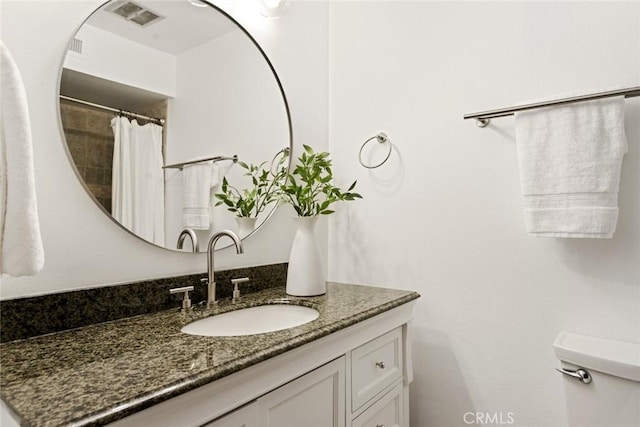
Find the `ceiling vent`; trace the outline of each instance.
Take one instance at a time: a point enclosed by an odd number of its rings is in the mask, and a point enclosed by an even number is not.
[[[111,7],[107,8],[108,11],[117,15],[141,27],[145,27],[165,18],[132,1],[121,1],[119,2],[115,2]]]

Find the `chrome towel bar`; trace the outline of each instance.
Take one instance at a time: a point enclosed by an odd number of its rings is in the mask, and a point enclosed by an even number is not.
[[[495,118],[513,115],[517,112],[527,110],[545,107],[599,99],[618,96],[623,96],[626,98],[636,97],[640,96],[640,86],[590,94],[534,103],[517,106],[467,114],[464,115],[463,119],[475,119],[477,127],[487,127],[491,118]]]
[[[182,170],[185,165],[193,164],[198,163],[209,161],[218,162],[218,161],[231,160],[235,163],[238,161],[238,157],[239,156],[235,155],[231,157],[221,156],[217,156],[205,158],[198,159],[175,164],[167,165],[162,167],[163,169],[172,168],[176,168]]]

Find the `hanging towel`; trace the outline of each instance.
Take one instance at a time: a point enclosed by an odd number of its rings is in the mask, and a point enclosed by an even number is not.
[[[209,206],[210,200],[210,192],[212,180],[212,161],[183,166],[183,227],[203,230],[210,229],[211,221]]]
[[[517,148],[524,204],[525,227],[530,235],[544,237],[611,238],[616,228],[618,213],[617,201],[622,159],[627,150],[627,142],[624,130],[624,96],[518,112],[515,118]]]
[[[212,162],[211,169],[210,196],[209,194],[209,213],[212,225],[215,221],[216,213],[216,199],[215,194],[219,191],[220,177],[220,169],[217,162]]]
[[[211,178],[210,185],[212,190],[213,190],[217,187],[220,182],[220,171],[217,162],[212,162],[211,167]]]
[[[4,44],[0,41],[0,272],[14,276],[34,275],[41,270],[44,264],[44,257],[38,217],[34,175],[33,152],[26,94],[19,71],[10,53]]]

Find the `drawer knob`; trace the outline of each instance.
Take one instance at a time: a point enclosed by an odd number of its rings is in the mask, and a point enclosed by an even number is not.
[[[383,361],[379,361],[381,362],[376,362],[375,365],[381,369],[385,369],[385,366]],[[382,427],[384,427],[383,425]]]
[[[383,424],[377,424],[376,427],[385,427],[385,425]]]

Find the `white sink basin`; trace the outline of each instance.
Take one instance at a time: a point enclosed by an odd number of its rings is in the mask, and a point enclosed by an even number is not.
[[[286,329],[310,322],[319,316],[318,311],[312,308],[294,305],[274,304],[276,305],[264,305],[232,311],[208,317],[186,325],[180,330],[184,333],[202,336],[235,336],[259,334]]]

